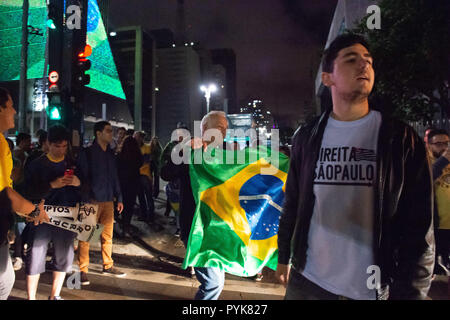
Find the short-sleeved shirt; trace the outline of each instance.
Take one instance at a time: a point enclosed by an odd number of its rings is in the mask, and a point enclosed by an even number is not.
[[[308,237],[307,262],[302,274],[308,279],[331,293],[354,299],[373,300],[376,296],[375,291],[366,284],[370,274],[367,273],[368,268],[374,266],[373,247],[374,185],[376,178],[376,161],[378,133],[381,122],[381,115],[375,111],[371,111],[368,115],[356,121],[338,121],[330,117],[325,130],[315,172],[314,187],[315,204]]]
[[[0,132],[0,191],[7,187],[12,187],[11,171],[13,167],[12,154],[8,144],[4,136]]]

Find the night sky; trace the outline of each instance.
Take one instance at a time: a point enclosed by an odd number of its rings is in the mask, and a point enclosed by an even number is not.
[[[311,104],[314,91],[314,80],[320,60],[320,54],[325,44],[337,1],[330,0],[185,0],[186,21],[188,40],[198,42],[208,49],[223,48],[233,48],[237,57],[237,84],[238,106],[242,106],[248,98],[260,98],[279,120],[288,120],[286,124],[294,126],[299,116],[299,110],[306,104]],[[110,0],[109,17],[108,25],[118,27],[130,25],[141,25],[148,29],[169,28],[175,32],[176,16],[176,0]]]

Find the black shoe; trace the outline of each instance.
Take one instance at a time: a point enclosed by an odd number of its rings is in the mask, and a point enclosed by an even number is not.
[[[87,273],[85,272],[80,272],[80,281],[81,285],[89,285],[90,283],[89,278],[88,280]]]
[[[125,277],[126,275],[126,273],[120,271],[116,268],[114,267],[112,267],[108,269],[103,268],[102,274],[107,274],[112,275],[116,277]]]

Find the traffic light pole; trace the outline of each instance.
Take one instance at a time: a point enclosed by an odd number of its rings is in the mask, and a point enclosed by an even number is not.
[[[23,2],[22,26],[21,51],[20,79],[19,100],[19,112],[18,119],[19,117],[18,128],[19,132],[25,132],[26,128],[26,116],[27,94],[27,72],[28,66],[27,62],[28,58],[28,21],[29,1],[25,0]]]
[[[60,0],[49,0],[49,17],[54,19],[55,29],[49,29],[49,66],[50,72],[49,79],[51,83],[48,94],[49,100],[49,125],[56,123],[63,124],[72,133],[72,146],[76,148],[81,146],[84,132],[83,125],[84,116],[83,107],[84,97],[83,92],[86,81],[80,83],[77,79],[79,72],[79,54],[85,51],[86,43],[88,0],[67,0],[64,8],[64,2]],[[67,22],[67,14],[65,24],[63,17],[65,11],[70,8],[74,8],[82,15],[79,17],[81,24],[68,26]]]

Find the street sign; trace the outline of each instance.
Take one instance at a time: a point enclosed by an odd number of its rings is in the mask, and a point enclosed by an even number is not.
[[[52,71],[49,75],[49,81],[53,84],[54,84],[59,81],[59,76],[58,72],[54,71]]]

